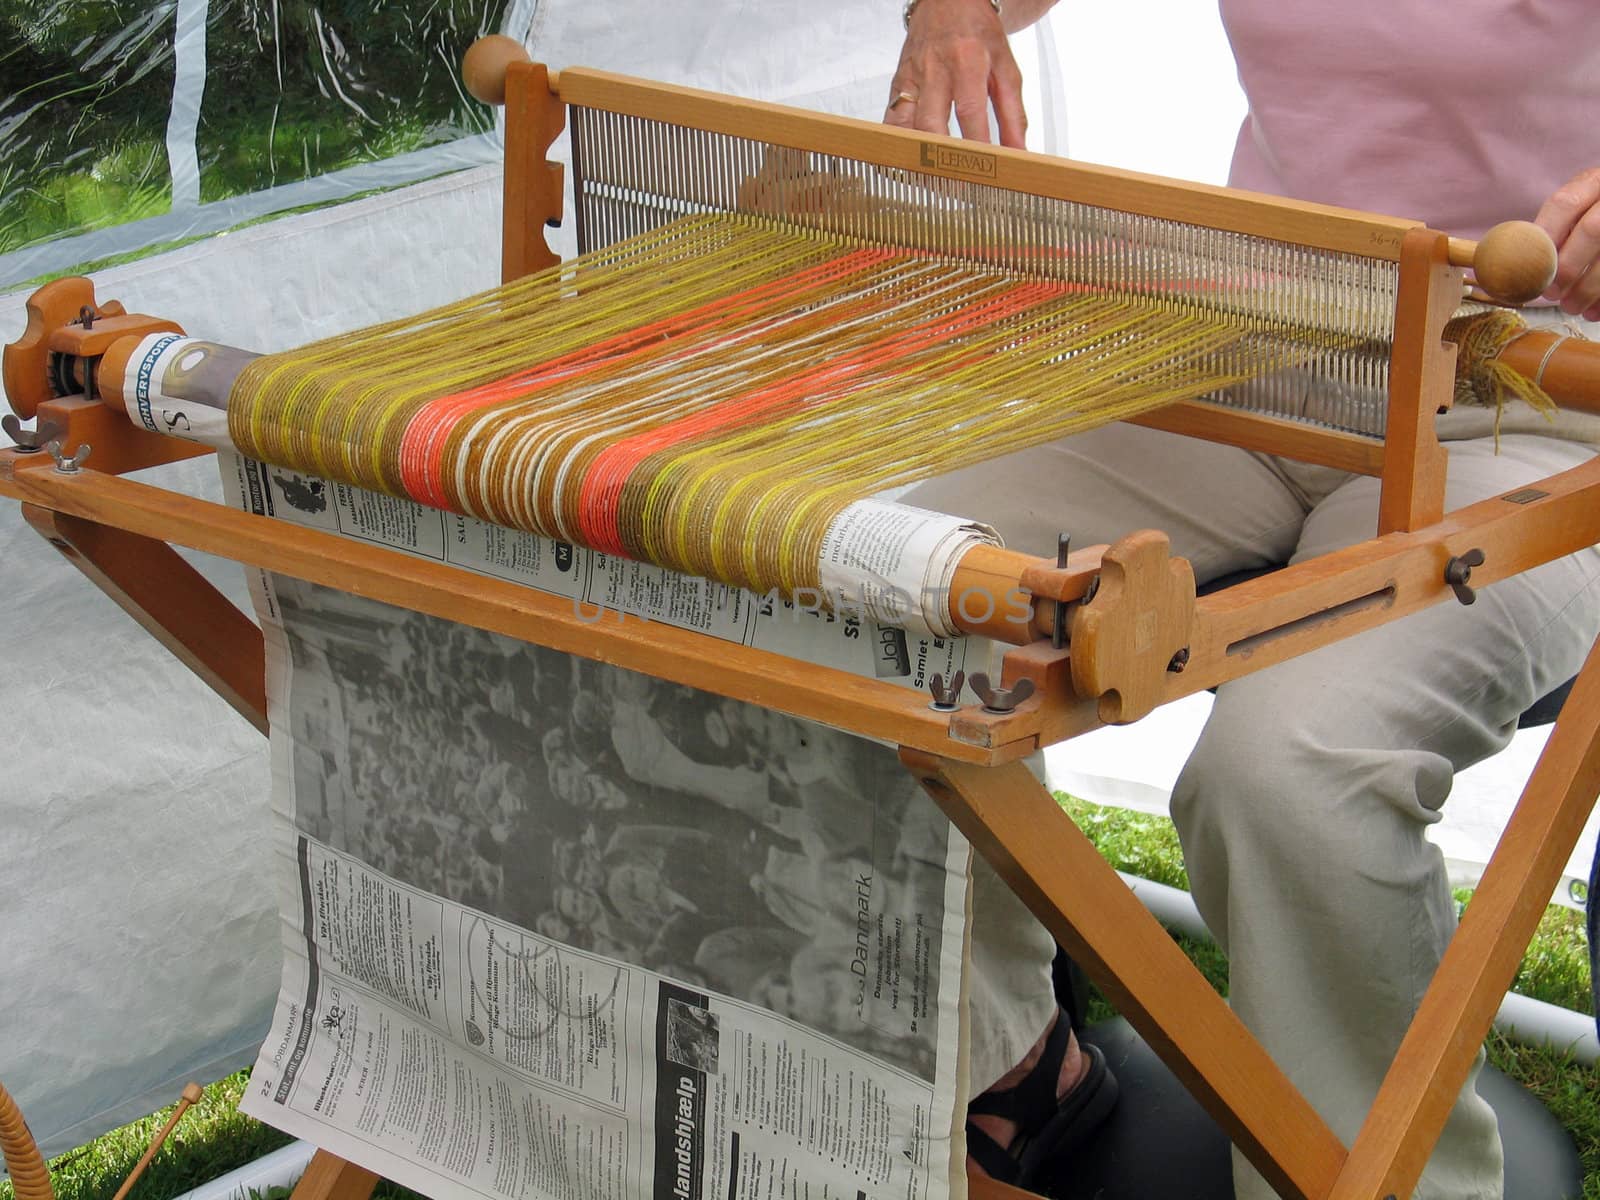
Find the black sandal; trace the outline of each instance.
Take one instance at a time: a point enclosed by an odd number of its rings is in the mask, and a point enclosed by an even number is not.
[[[1036,1065],[1018,1085],[1004,1091],[983,1093],[968,1104],[967,1115],[993,1115],[1016,1123],[1018,1131],[1009,1148],[1003,1147],[969,1119],[966,1125],[967,1153],[995,1180],[1027,1189],[1052,1176],[1061,1159],[1087,1140],[1115,1107],[1119,1089],[1098,1046],[1079,1044],[1089,1067],[1076,1086],[1058,1101],[1055,1092],[1072,1033],[1070,1018],[1064,1011],[1057,1018]]]

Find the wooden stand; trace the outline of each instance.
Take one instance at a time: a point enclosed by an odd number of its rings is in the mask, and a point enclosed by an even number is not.
[[[935,713],[906,690],[717,642],[713,670],[699,635],[629,618],[582,621],[565,601],[393,552],[208,504],[93,469],[62,471],[45,454],[0,450],[0,493],[22,503],[29,523],[256,726],[267,729],[261,633],[177,556],[170,544],[192,547],[900,744],[906,767],[1278,1190],[1294,1200],[1382,1200],[1409,1195],[1600,787],[1600,653],[1591,655],[1360,1134],[1348,1150],[1019,760],[1040,747],[1309,650],[1436,602],[1452,602],[1449,566],[1475,548],[1485,554],[1471,581],[1480,586],[1600,541],[1600,460],[1445,516],[1441,452],[1430,431],[1449,361],[1437,334],[1461,281],[1444,237],[1398,222],[1357,224],[1346,215],[1281,208],[1284,236],[1315,226],[1337,240],[1392,248],[1406,278],[1395,362],[1399,430],[1387,446],[1298,431],[1278,441],[1271,421],[1170,414],[1155,423],[1248,446],[1325,457],[1383,477],[1383,531],[1371,541],[1196,601],[1187,565],[1166,557],[1159,535],[1141,534],[1065,568],[995,556],[970,566],[1029,592],[1038,606],[1030,638],[1060,603],[1072,604],[1072,653],[1035,639],[1007,654],[1003,683],[1031,679],[1038,691],[1012,713]],[[562,117],[543,69],[512,61],[503,82],[516,127],[508,139],[506,271],[515,275],[545,261],[531,226],[550,220],[549,189],[560,184],[541,159]],[[94,465],[121,471],[186,452],[124,423],[94,399],[79,399],[38,405],[62,423],[65,450],[93,439]],[[296,1200],[364,1200],[377,1180],[372,1173],[320,1151],[295,1193]],[[1113,199],[1161,209],[1148,180],[1092,171],[1088,183]],[[915,164],[920,135],[850,127],[850,137]],[[1048,193],[1066,188],[1058,172],[1006,151],[999,164]],[[759,110],[763,132],[797,146],[813,136],[784,111]],[[598,73],[565,72],[562,81],[587,98],[620,86]],[[711,120],[701,97],[671,89],[668,106]],[[1026,1194],[990,1181],[973,1181],[973,1195],[995,1200]],[[1113,572],[1091,611],[1079,603],[1094,572]],[[1233,200],[1199,191],[1209,212],[1234,213]]]

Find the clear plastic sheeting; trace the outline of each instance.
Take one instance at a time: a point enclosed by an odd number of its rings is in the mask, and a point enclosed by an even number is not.
[[[0,283],[21,282],[221,230],[284,209],[325,202],[498,159],[494,114],[464,94],[458,76],[460,56],[477,36],[501,29],[508,7],[504,0],[387,3],[375,0],[313,5],[279,0],[174,0],[85,4],[62,0],[16,0],[0,8]]]
[[[315,5],[275,0],[209,0],[204,32],[207,79],[195,140],[202,203],[255,191],[493,130],[493,115],[463,92],[458,74],[461,56],[477,37],[500,29],[504,0],[445,0],[427,4],[358,0]]]
[[[881,116],[900,38],[899,6],[780,0],[669,5],[585,0],[348,0],[314,4],[284,0],[104,0],[17,0],[0,6],[0,287],[82,271],[302,207],[321,205],[498,161],[503,151],[494,113],[466,97],[458,78],[460,57],[476,36],[496,30],[524,40],[535,58],[555,66],[586,65],[871,119]],[[1030,32],[1015,39],[1036,121],[1033,148],[1056,151],[1055,88],[1038,84],[1059,74],[1047,42]]]
[[[171,184],[165,142],[175,76],[176,3],[80,3],[75,0],[15,0],[0,7],[0,253],[70,234],[168,212],[171,205]]]

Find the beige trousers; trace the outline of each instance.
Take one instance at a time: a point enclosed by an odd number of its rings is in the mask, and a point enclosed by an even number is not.
[[[1453,773],[1505,747],[1524,708],[1575,673],[1600,627],[1600,554],[1591,549],[1480,590],[1475,606],[1447,603],[1223,686],[1203,735],[1174,792],[1172,804],[1200,912],[1230,957],[1232,1006],[1343,1140],[1352,1140],[1457,920],[1441,856],[1423,836],[1449,795]],[[1202,581],[1243,568],[1319,555],[1375,534],[1378,481],[1119,424],[931,481],[906,496],[906,502],[988,521],[1016,548],[1052,557],[1058,531],[1087,546],[1145,527],[1165,530]],[[1049,939],[982,868],[975,885],[973,1085],[976,1092],[1014,1063],[1047,1021]],[[1595,452],[1581,443],[1523,435],[1451,443],[1447,504],[1456,508],[1577,464]],[[1417,1193],[1432,1200],[1497,1199],[1502,1191],[1501,1153],[1494,1117],[1468,1081]],[[1236,1189],[1241,1199],[1273,1195],[1258,1175],[1236,1156]]]

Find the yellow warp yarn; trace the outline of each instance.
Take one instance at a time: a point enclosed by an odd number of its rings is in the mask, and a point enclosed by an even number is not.
[[[1447,323],[1443,332],[1444,339],[1457,345],[1455,403],[1467,405],[1495,405],[1494,436],[1498,453],[1501,421],[1507,399],[1521,399],[1549,419],[1553,419],[1557,409],[1556,402],[1535,382],[1498,359],[1499,353],[1529,330],[1526,322],[1515,313],[1492,308],[1457,315]]]
[[[833,518],[855,499],[1219,389],[1288,363],[1287,339],[1155,300],[1106,294],[916,252],[894,250],[736,215],[695,216],[444,308],[254,361],[241,376],[230,399],[230,432],[242,452],[265,461],[764,592],[817,587],[819,546]],[[1303,345],[1326,349],[1330,337],[1301,329]]]

